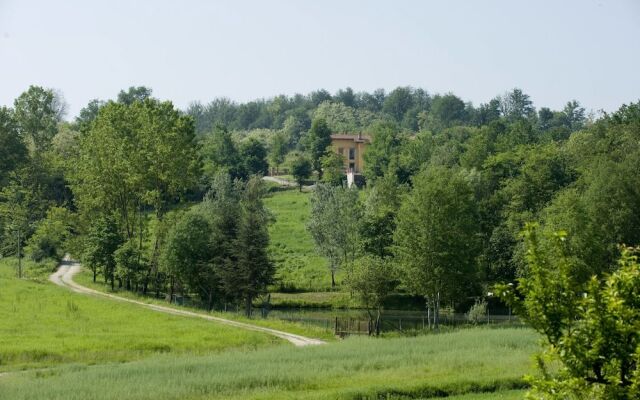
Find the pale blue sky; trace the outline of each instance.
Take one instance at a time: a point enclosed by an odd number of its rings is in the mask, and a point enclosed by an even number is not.
[[[333,92],[348,85],[357,91],[408,85],[427,89],[431,93],[450,91],[477,104],[518,86],[531,96],[536,106],[559,108],[569,99],[576,98],[588,109],[616,110],[622,103],[640,100],[640,0],[528,1],[202,1],[52,1],[0,0],[0,105],[8,105],[32,83],[61,90],[69,104],[69,119],[92,98],[113,99],[120,89],[133,85],[151,86],[156,97],[172,100],[181,109],[194,100],[208,101],[221,95],[240,101],[282,94],[306,93],[321,87]]]

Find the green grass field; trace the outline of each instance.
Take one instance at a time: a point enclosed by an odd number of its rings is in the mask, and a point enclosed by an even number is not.
[[[3,377],[0,387],[0,398],[23,399],[115,399],[312,399],[427,398],[464,395],[455,399],[510,399],[521,398],[525,384],[521,377],[531,371],[531,355],[537,348],[537,336],[531,330],[514,328],[496,329],[475,328],[455,332],[408,338],[381,339],[367,338],[354,338],[321,346],[299,348],[280,346],[252,351],[233,350],[214,355],[196,356],[158,355],[137,362],[86,367],[67,367],[44,373],[33,372]]]
[[[231,348],[253,349],[282,342],[268,335],[198,320],[167,315],[124,303],[77,294],[52,284],[43,279],[50,271],[52,264],[34,269],[32,264],[27,270],[27,275],[38,279],[20,279],[15,278],[15,259],[1,259],[0,267],[0,371],[50,366],[65,363],[93,364],[111,361],[130,361],[158,353],[191,354],[205,354]]]
[[[247,318],[241,312],[237,313],[229,312],[212,312],[208,313],[204,310],[198,308],[181,306],[174,306],[161,299],[156,299],[149,296],[143,296],[129,291],[116,289],[112,291],[110,286],[100,281],[92,282],[92,273],[86,269],[74,277],[74,281],[84,286],[107,293],[112,293],[122,297],[129,298],[144,302],[182,309],[187,309],[191,311],[220,317],[237,321],[249,323],[265,327],[284,331],[314,338],[319,338],[325,340],[335,340],[333,329],[326,329],[313,325],[275,319]]]
[[[316,252],[312,237],[305,227],[310,215],[310,193],[301,193],[296,190],[274,192],[271,196],[265,199],[265,203],[277,219],[270,227],[270,252],[277,267],[277,278],[280,283],[281,287],[309,291],[326,291],[331,289],[331,279],[326,260]]]

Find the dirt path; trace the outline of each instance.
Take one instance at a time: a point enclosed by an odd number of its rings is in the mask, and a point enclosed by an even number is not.
[[[78,293],[100,296],[124,302],[132,303],[152,310],[169,314],[191,317],[200,318],[223,324],[254,331],[263,332],[286,340],[292,343],[296,346],[303,346],[324,344],[327,342],[317,339],[309,338],[299,335],[250,324],[185,310],[181,310],[170,307],[146,303],[91,289],[80,285],[73,281],[73,276],[81,270],[81,265],[77,262],[65,259],[61,264],[57,271],[48,278],[57,285],[68,288]]]

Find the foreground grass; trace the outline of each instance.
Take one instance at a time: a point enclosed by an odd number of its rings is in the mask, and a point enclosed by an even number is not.
[[[459,400],[514,399],[519,397],[524,386],[522,376],[530,371],[530,356],[536,349],[537,336],[529,329],[475,329],[410,338],[383,339],[354,338],[321,346],[302,348],[279,346],[251,352],[230,351],[210,356],[155,356],[146,360],[123,364],[76,368],[62,368],[46,373],[31,373],[5,376],[0,387],[0,398],[23,399],[102,399],[106,400],[151,399],[315,399],[426,398],[462,395]]]
[[[38,279],[16,279],[14,269],[15,259],[0,259],[0,371],[52,366],[65,363],[78,363],[91,364],[114,361],[128,361],[159,353],[204,354],[232,348],[252,349],[282,342],[278,339],[262,333],[248,331],[200,320],[168,315],[141,308],[137,306],[78,294],[56,286],[41,278],[49,272],[50,264],[43,272],[36,268]]]
[[[270,252],[277,266],[277,277],[282,287],[287,288],[311,291],[325,291],[331,289],[331,280],[326,260],[317,254],[313,240],[306,227],[310,214],[310,193],[301,193],[295,189],[273,193],[271,197],[265,198],[265,204],[277,219],[269,228],[270,238]]]
[[[190,307],[177,306],[170,304],[164,300],[155,298],[151,296],[144,296],[129,291],[116,289],[112,291],[109,285],[99,281],[94,283],[92,277],[92,273],[86,269],[74,277],[74,281],[84,286],[107,293],[112,293],[122,297],[133,299],[150,304],[158,304],[167,307],[171,307],[179,309],[187,309],[191,311],[247,323],[309,337],[332,341],[330,340],[335,340],[333,329],[326,329],[313,325],[275,319],[247,318],[240,313],[226,312],[207,312],[201,309]]]

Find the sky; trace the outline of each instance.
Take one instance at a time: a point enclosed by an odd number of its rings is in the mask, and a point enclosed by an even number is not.
[[[156,98],[170,100],[182,110],[193,101],[208,102],[219,96],[241,102],[283,94],[305,93],[322,88],[333,92],[348,86],[357,91],[390,90],[398,86],[422,87],[432,94],[451,92],[477,105],[518,86],[530,95],[535,105],[560,109],[568,100],[577,99],[588,110],[614,111],[622,104],[640,100],[640,1],[571,0],[559,1],[416,1],[402,0],[374,1],[249,0],[223,1],[122,1],[116,0],[54,1],[0,0],[0,105],[8,105],[32,84],[61,90],[68,105],[67,119],[71,119],[92,99],[113,99],[121,89],[141,85],[151,87]]]

